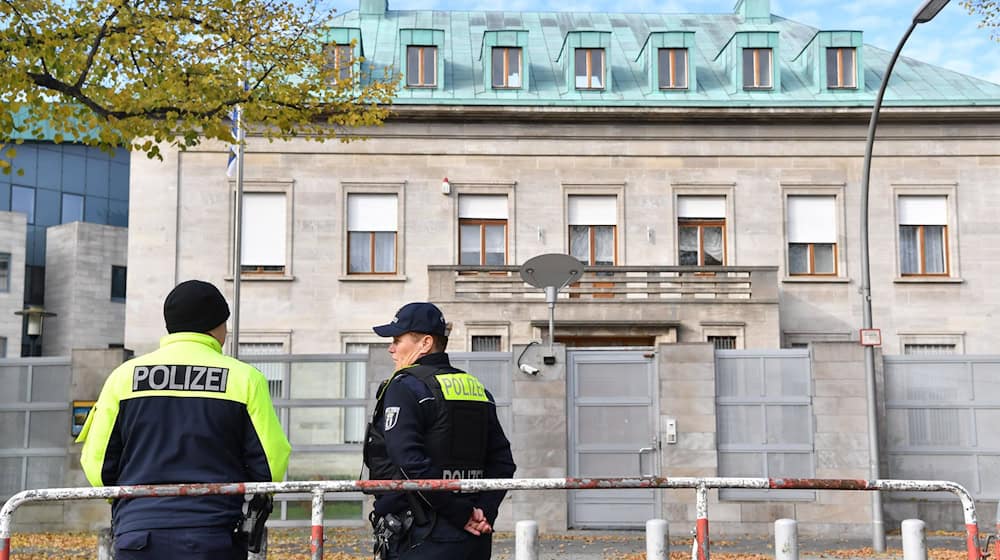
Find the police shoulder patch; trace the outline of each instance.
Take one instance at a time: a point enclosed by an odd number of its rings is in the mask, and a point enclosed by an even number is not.
[[[392,429],[396,425],[398,418],[400,407],[396,406],[390,407],[385,407],[385,418],[384,429],[387,431]]]

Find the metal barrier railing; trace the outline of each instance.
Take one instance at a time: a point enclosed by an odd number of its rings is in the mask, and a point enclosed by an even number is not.
[[[714,488],[882,491],[947,491],[957,495],[962,503],[966,530],[967,560],[982,560],[989,555],[981,548],[974,501],[968,491],[958,483],[946,481],[835,479],[779,478],[746,478],[646,477],[641,478],[544,478],[526,479],[299,481],[272,483],[224,483],[44,489],[23,491],[10,498],[0,509],[0,560],[10,560],[12,515],[18,507],[29,502],[68,500],[219,495],[239,495],[251,493],[268,493],[309,492],[312,496],[310,549],[312,560],[321,560],[323,552],[323,507],[326,493],[357,491],[368,493],[386,491],[446,491],[469,492],[500,490],[559,490],[688,488],[696,490],[696,560],[709,560],[708,490]]]

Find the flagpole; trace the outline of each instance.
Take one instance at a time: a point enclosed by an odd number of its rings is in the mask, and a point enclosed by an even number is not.
[[[233,265],[234,277],[232,325],[230,355],[235,358],[239,358],[240,304],[241,271],[243,199],[245,136],[245,129],[242,108],[238,105],[236,109],[237,143],[237,158],[234,233],[234,261]]]

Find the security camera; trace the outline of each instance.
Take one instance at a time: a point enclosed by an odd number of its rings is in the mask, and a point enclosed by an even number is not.
[[[520,365],[519,368],[522,372],[528,375],[536,375],[539,373],[539,369],[530,365],[525,363]]]

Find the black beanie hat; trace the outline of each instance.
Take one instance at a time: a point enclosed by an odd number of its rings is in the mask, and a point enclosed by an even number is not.
[[[216,287],[209,283],[197,280],[189,280],[179,284],[169,293],[164,302],[163,313],[168,333],[185,332],[207,333],[227,320],[230,315],[230,309],[224,297]]]

